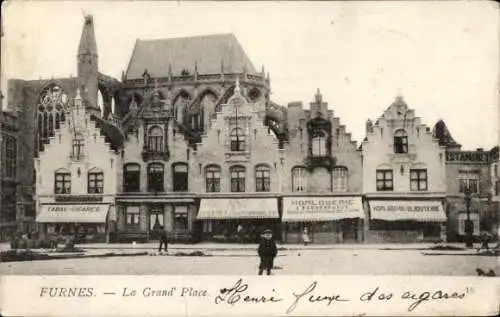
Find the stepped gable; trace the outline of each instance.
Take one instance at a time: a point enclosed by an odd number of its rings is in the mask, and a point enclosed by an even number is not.
[[[124,140],[124,136],[122,132],[118,127],[107,121],[95,115],[91,115],[91,120],[95,122],[96,128],[100,129],[101,134],[105,136],[105,141],[110,144],[111,150],[117,151],[123,147]]]
[[[153,70],[152,76],[156,78],[163,77],[167,77],[171,74],[178,77],[184,70],[194,74],[195,64],[197,69],[197,74],[219,74],[221,71],[221,61],[224,61],[224,73],[240,73],[245,69],[248,74],[257,74],[256,70],[245,52],[233,34],[216,34],[210,35],[176,38],[147,40],[137,40],[128,67],[125,78],[130,79],[138,79],[142,78],[145,70]]]
[[[461,145],[456,142],[449,131],[444,121],[443,120],[439,120],[435,125],[433,129],[433,137],[438,140],[440,146],[453,147],[460,147]]]

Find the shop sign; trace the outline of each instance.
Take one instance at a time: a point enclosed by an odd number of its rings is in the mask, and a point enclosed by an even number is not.
[[[450,151],[446,152],[446,161],[449,162],[469,162],[488,163],[489,159],[489,157],[488,152],[474,151],[463,151],[457,152]]]
[[[54,223],[75,222],[98,223],[106,222],[107,215],[110,205],[106,204],[51,204],[47,205],[41,205],[40,210],[35,221],[43,223]]]
[[[346,218],[364,218],[364,214],[360,197],[286,197],[283,201],[283,221],[323,221],[336,220]]]
[[[446,217],[441,201],[408,201],[404,200],[390,201],[374,201],[370,201],[371,213],[371,218],[385,220],[406,220],[429,221],[445,221]]]

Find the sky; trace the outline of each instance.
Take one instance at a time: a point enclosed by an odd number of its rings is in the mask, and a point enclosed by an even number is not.
[[[402,95],[410,108],[431,128],[440,119],[444,120],[453,136],[466,149],[489,148],[499,144],[499,37],[499,6],[492,1],[453,1],[431,2],[392,1],[384,2],[202,2],[89,1],[53,2],[14,1],[3,4],[2,88],[8,78],[32,79],[76,76],[76,53],[83,23],[83,13],[93,15],[98,48],[100,72],[119,78],[129,62],[136,39],[164,38],[222,33],[234,33],[257,70],[264,66],[271,76],[271,100],[286,106],[289,102],[302,101],[307,109],[318,87],[334,113],[358,142],[365,137],[364,127],[367,119],[376,120],[398,95]]]

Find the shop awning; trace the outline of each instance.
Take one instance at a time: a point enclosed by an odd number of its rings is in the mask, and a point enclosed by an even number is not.
[[[364,213],[361,200],[361,197],[285,197],[283,200],[283,215],[282,220],[286,222],[320,221],[328,221],[353,218],[364,218]]]
[[[197,219],[240,219],[279,218],[279,215],[277,205],[277,200],[274,198],[256,198],[252,199],[242,198],[223,198],[225,199],[217,198],[208,198],[201,200],[199,211]]]
[[[443,222],[447,220],[441,201],[425,201],[403,200],[395,200],[389,201],[385,200],[372,200],[369,202],[371,211],[371,218],[376,219],[392,221],[403,220],[411,220],[429,222]]]
[[[36,222],[41,223],[105,223],[110,204],[45,204],[40,206],[40,210],[36,218]]]

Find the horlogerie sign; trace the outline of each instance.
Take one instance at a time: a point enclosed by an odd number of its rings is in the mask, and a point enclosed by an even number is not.
[[[325,221],[342,219],[347,218],[364,218],[364,214],[360,197],[287,197],[283,199],[283,221]]]
[[[446,216],[441,202],[437,200],[424,200],[420,201],[414,200],[400,200],[386,201],[372,200],[369,202],[371,218],[376,219],[392,221],[405,220],[413,220],[426,222],[427,221],[434,221],[439,222],[446,221]]]

